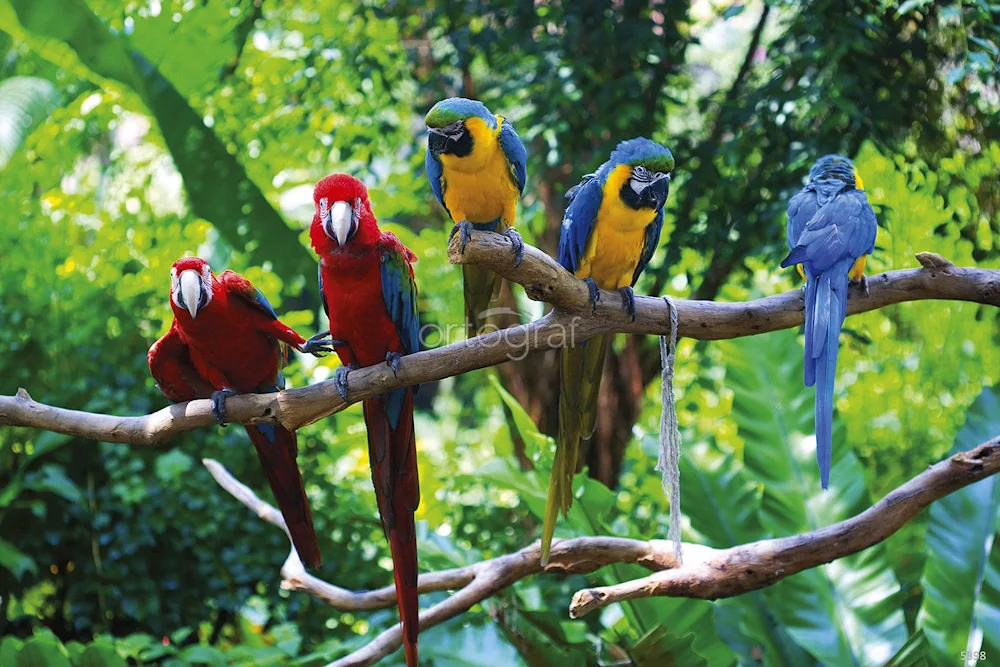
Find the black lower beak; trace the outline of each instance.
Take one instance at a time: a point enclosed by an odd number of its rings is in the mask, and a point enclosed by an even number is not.
[[[428,135],[428,149],[435,155],[440,155],[445,149],[448,142],[448,137],[431,128]]]
[[[667,176],[651,184],[648,188],[648,190],[656,205],[657,210],[658,209],[662,208],[665,204],[669,191],[669,185],[670,177]]]

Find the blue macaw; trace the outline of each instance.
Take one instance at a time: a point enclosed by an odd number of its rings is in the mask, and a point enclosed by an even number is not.
[[[671,151],[656,143],[642,137],[621,142],[611,154],[610,159],[567,193],[569,202],[563,218],[558,258],[561,265],[589,285],[592,306],[596,307],[599,289],[620,290],[624,307],[635,317],[633,286],[656,250],[663,224],[663,209],[669,190],[670,173],[675,166]],[[559,435],[550,480],[542,534],[542,563],[547,563],[558,512],[568,513],[572,503],[572,481],[577,469],[581,439],[590,439],[596,424],[598,395],[609,335],[603,335],[561,350],[560,376]]]
[[[521,237],[514,229],[517,205],[526,183],[527,151],[510,121],[500,115],[494,115],[481,102],[463,98],[450,98],[436,103],[424,118],[429,131],[425,167],[434,195],[448,212],[455,224],[450,235],[461,232],[463,251],[473,229],[499,232],[511,240],[516,256],[515,266],[520,263],[524,251]],[[467,333],[478,333],[486,323],[485,313],[499,292],[501,277],[493,272],[478,266],[466,265],[463,270]]]
[[[877,233],[876,216],[863,189],[863,183],[851,160],[841,155],[827,155],[817,160],[810,170],[808,184],[789,200],[787,238],[790,251],[780,266],[796,265],[806,278],[805,295],[805,355],[804,378],[806,387],[816,385],[815,418],[817,457],[823,490],[828,488],[832,453],[832,421],[834,388],[840,332],[846,315],[849,281],[860,283],[867,295],[868,285],[864,271],[867,257],[873,252]]]

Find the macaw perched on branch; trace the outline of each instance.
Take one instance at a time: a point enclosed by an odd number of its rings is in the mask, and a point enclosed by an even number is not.
[[[396,372],[402,356],[419,350],[418,331],[417,290],[411,263],[417,259],[392,233],[380,231],[370,205],[367,189],[360,180],[345,174],[334,174],[319,180],[313,193],[317,209],[310,231],[312,246],[319,256],[319,279],[323,305],[329,317],[333,343],[344,366],[336,370],[335,383],[345,401],[348,394],[347,376],[352,369],[386,362]],[[367,429],[372,477],[383,528],[390,544],[399,611],[403,627],[403,643],[408,667],[416,667],[419,614],[417,587],[417,551],[414,514],[419,504],[418,468],[413,419],[413,388],[401,388],[363,402],[363,411]]]
[[[832,453],[832,417],[839,337],[846,315],[849,281],[860,283],[866,295],[869,289],[864,271],[867,257],[873,252],[877,233],[876,217],[863,189],[863,183],[851,160],[841,155],[827,155],[817,160],[811,168],[807,185],[790,199],[788,207],[787,239],[790,252],[781,264],[782,268],[796,264],[805,277],[805,355],[804,378],[806,387],[816,385],[815,418],[817,457],[823,490],[828,488]]]
[[[509,120],[493,114],[481,102],[463,98],[450,98],[436,103],[424,118],[429,131],[425,167],[434,194],[455,222],[451,235],[461,231],[463,251],[473,229],[499,232],[511,240],[516,257],[516,265],[520,263],[524,250],[520,235],[514,230],[517,203],[525,187],[527,154],[523,144]],[[501,277],[493,272],[475,265],[464,265],[463,269],[464,291],[467,334],[478,333],[486,324],[484,315],[499,292]]]
[[[569,202],[563,219],[558,258],[562,266],[587,282],[594,308],[599,297],[598,289],[620,290],[624,307],[635,317],[633,286],[655,252],[663,223],[663,208],[667,197],[674,160],[670,151],[657,143],[641,137],[620,143],[596,173],[588,175],[567,193]],[[559,431],[555,458],[551,474],[542,535],[542,564],[547,563],[558,512],[567,514],[572,504],[572,481],[577,469],[581,440],[592,437],[596,424],[598,395],[609,335],[602,335],[561,350],[560,371]]]
[[[179,259],[171,269],[170,303],[175,317],[170,330],[151,347],[148,354],[149,368],[161,391],[171,401],[178,402],[211,397],[213,413],[220,424],[225,425],[225,398],[239,393],[263,393],[277,391],[285,386],[280,370],[287,362],[289,346],[303,352],[320,356],[332,350],[323,333],[306,340],[280,321],[266,298],[245,278],[228,269],[216,278],[206,261],[196,257]],[[296,434],[279,425],[259,424],[246,426],[287,526],[295,548],[305,566],[316,569],[322,563],[301,474],[296,464],[297,448]]]

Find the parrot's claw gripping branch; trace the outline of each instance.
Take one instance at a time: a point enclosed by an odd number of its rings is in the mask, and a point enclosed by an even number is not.
[[[403,356],[400,352],[391,352],[391,351],[386,354],[386,365],[392,369],[394,378],[398,378],[398,373],[400,362]]]
[[[459,235],[461,248],[463,252],[468,243],[471,238],[471,235],[474,229],[472,224],[468,220],[464,220],[455,224],[449,234],[449,241],[457,235]],[[517,263],[521,263],[519,259]],[[522,256],[523,254],[523,247],[522,249]]]
[[[630,316],[631,322],[635,323],[636,315],[635,296],[632,288],[628,286],[618,289],[621,295],[623,306],[626,311]]]
[[[346,366],[342,366],[337,368],[334,374],[334,381],[336,390],[346,405],[348,402],[348,376],[350,372],[357,370],[358,367],[354,364],[349,364]]]
[[[870,284],[867,275],[862,274],[860,279],[859,279],[853,283],[858,286],[860,290],[866,297],[870,295]]]
[[[211,393],[212,413],[219,425],[223,427],[227,425],[226,418],[226,398],[240,394],[236,390],[229,388],[220,389]]]
[[[596,283],[593,279],[588,277],[583,279],[583,281],[586,285],[588,289],[588,298],[591,308],[591,314],[596,314],[597,305],[600,299],[600,291]],[[633,301],[633,322],[634,320],[634,299]]]
[[[936,499],[1000,472],[1000,437],[996,437],[969,451],[961,452],[934,465],[896,489],[867,510],[845,521],[805,534],[757,541],[720,550],[696,544],[684,544],[684,562],[679,565],[669,541],[653,540],[647,541],[609,537],[585,537],[553,541],[549,565],[540,565],[540,543],[536,541],[516,552],[460,568],[420,574],[417,585],[420,593],[458,590],[420,614],[421,632],[458,615],[519,580],[538,573],[585,574],[614,563],[636,564],[653,572],[648,576],[610,586],[584,589],[574,595],[568,611],[572,619],[623,600],[660,596],[683,597],[711,600],[738,595],[775,584],[785,577],[854,554],[885,540]],[[293,548],[281,571],[284,589],[302,591],[342,611],[371,610],[392,607],[396,602],[393,585],[370,591],[355,591],[330,584],[307,573]],[[254,494],[217,462],[206,458],[204,463],[219,484],[258,516],[288,533],[280,512]],[[371,665],[394,652],[402,645],[401,625],[395,624],[362,648],[326,667],[360,667]]]
[[[515,257],[514,268],[518,268],[523,260],[525,245],[521,236],[515,229],[512,228],[501,234],[501,235],[507,238],[511,243]]]

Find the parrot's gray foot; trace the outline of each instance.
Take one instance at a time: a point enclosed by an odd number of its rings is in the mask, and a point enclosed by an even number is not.
[[[345,366],[341,366],[335,370],[334,377],[335,387],[342,399],[346,402],[348,402],[348,374],[352,371],[357,370],[358,366],[352,363]]]
[[[501,234],[510,240],[512,244],[515,256],[515,261],[514,268],[520,267],[524,254],[524,243],[522,238],[518,232],[512,228]]]
[[[594,280],[590,278],[584,278],[583,280],[587,285],[589,292],[589,300],[592,307],[592,314],[596,312],[596,307],[600,297],[599,289]]]
[[[300,347],[300,351],[306,354],[310,354],[317,357],[321,357],[328,353],[333,352],[333,345],[344,345],[343,341],[338,341],[329,337],[331,332],[328,330],[323,332],[318,333],[310,338]]]
[[[449,242],[456,233],[461,232],[461,250],[464,254],[468,241],[470,240],[473,229],[473,225],[468,220],[464,220],[454,225],[449,235]]]
[[[220,426],[226,426],[226,414],[225,401],[227,397],[238,395],[239,392],[230,388],[223,388],[225,389],[214,391],[211,395],[212,413],[216,420]]]
[[[397,375],[400,361],[403,355],[401,353],[389,351],[386,355],[386,363],[392,370],[395,378]]]
[[[856,281],[851,281],[856,285],[858,285],[860,289],[864,294],[866,296],[870,296],[870,290],[869,281],[866,275],[862,274],[861,278]]]
[[[632,288],[628,286],[621,288],[618,290],[621,295],[624,307],[631,317],[631,321],[635,323],[636,317],[636,310],[634,292]]]

